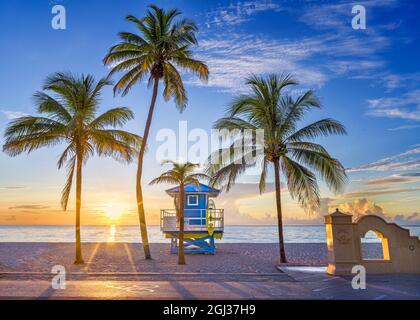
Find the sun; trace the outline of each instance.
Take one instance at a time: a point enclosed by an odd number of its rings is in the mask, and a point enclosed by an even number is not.
[[[110,220],[115,221],[119,219],[124,213],[126,209],[126,206],[122,204],[118,203],[110,203],[105,205],[103,211]]]

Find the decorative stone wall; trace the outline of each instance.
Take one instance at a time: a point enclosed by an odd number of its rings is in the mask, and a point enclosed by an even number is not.
[[[339,212],[338,209],[334,213],[326,216],[325,220],[327,240],[328,258],[328,266],[327,273],[333,275],[350,275],[354,265],[361,265],[365,267],[367,273],[420,273],[420,239],[410,235],[408,230],[401,227],[394,223],[388,223],[380,217],[373,215],[368,215],[360,217],[352,222],[352,216]],[[369,231],[373,231],[382,241],[382,253],[383,259],[362,259],[361,240]]]

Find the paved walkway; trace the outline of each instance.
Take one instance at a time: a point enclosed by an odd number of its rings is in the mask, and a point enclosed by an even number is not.
[[[255,274],[250,273],[230,274],[199,273],[179,274],[129,273],[116,274],[112,273],[70,274],[66,282],[66,290],[55,290],[51,288],[51,280],[52,276],[44,273],[14,273],[0,274],[0,299],[218,299],[222,300],[231,299],[369,299],[373,300],[388,299],[420,299],[420,275],[367,276],[367,290],[352,290],[350,278],[332,277],[325,274],[325,268],[289,267],[284,267],[277,273]]]

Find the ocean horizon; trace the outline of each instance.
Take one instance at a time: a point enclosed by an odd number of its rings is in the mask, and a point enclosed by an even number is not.
[[[70,225],[49,225],[38,226],[32,225],[2,225],[0,228],[0,243],[13,242],[18,242],[69,243],[74,242],[74,226]],[[139,227],[135,225],[110,225],[108,226],[82,226],[81,230],[82,236],[82,241],[86,243],[103,242],[128,243],[140,243]],[[267,225],[226,225],[223,239],[216,241],[219,243],[278,243],[278,238],[277,226]],[[284,235],[286,243],[326,243],[325,225],[284,225]],[[158,225],[149,225],[148,230],[150,243],[169,243],[169,239],[165,238]],[[409,230],[411,235],[420,237],[420,225],[402,226]],[[373,232],[369,232],[361,242],[380,242]]]

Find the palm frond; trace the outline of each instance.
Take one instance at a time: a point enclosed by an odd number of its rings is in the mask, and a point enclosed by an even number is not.
[[[264,157],[262,161],[262,169],[259,182],[259,188],[260,194],[263,194],[265,190],[266,186],[266,181],[268,165],[268,161],[267,157]]]
[[[128,121],[134,118],[134,114],[129,108],[125,107],[119,107],[110,109],[92,121],[89,126],[94,129],[102,129],[108,126],[115,127],[121,127]]]
[[[169,63],[165,65],[165,70],[163,78],[164,78],[164,86],[165,86],[163,94],[166,101],[173,97],[176,105],[181,112],[185,109],[188,101],[185,88],[182,79],[180,75],[176,69],[172,64]]]
[[[112,157],[118,161],[123,161],[128,163],[132,161],[134,156],[136,155],[140,144],[141,144],[141,138],[138,136],[124,131],[114,130],[95,130],[90,133],[90,137],[92,141],[97,154],[100,156],[107,156]]]
[[[58,122],[65,124],[71,121],[72,115],[68,111],[65,106],[64,106],[58,101],[44,92],[38,92],[34,94],[34,100],[37,107],[37,111],[40,113],[44,113],[49,114],[50,118]]]
[[[282,170],[286,177],[288,189],[290,194],[293,199],[297,199],[304,209],[308,212],[318,207],[320,202],[319,193],[319,189],[315,175],[309,170],[303,166],[288,157],[283,157],[281,164]]]
[[[65,211],[67,210],[68,202],[72,186],[72,185],[74,174],[76,163],[76,156],[73,156],[69,161],[67,165],[67,172],[68,170],[67,178],[65,186],[62,191],[61,204],[63,210]]]
[[[298,141],[302,141],[305,139],[313,139],[321,136],[338,135],[345,135],[346,131],[345,127],[338,121],[333,119],[323,119],[308,125],[300,129],[289,136],[286,140],[292,142]]]
[[[170,175],[162,175],[156,178],[151,181],[150,181],[149,185],[162,184],[160,183],[174,184],[178,184],[179,182],[179,180],[174,177]]]
[[[342,191],[347,179],[344,167],[341,164],[338,160],[333,158],[327,153],[321,151],[317,151],[305,149],[293,148],[290,153],[293,158],[298,162],[305,165],[313,170],[320,175],[327,184],[330,190],[336,193]]]

